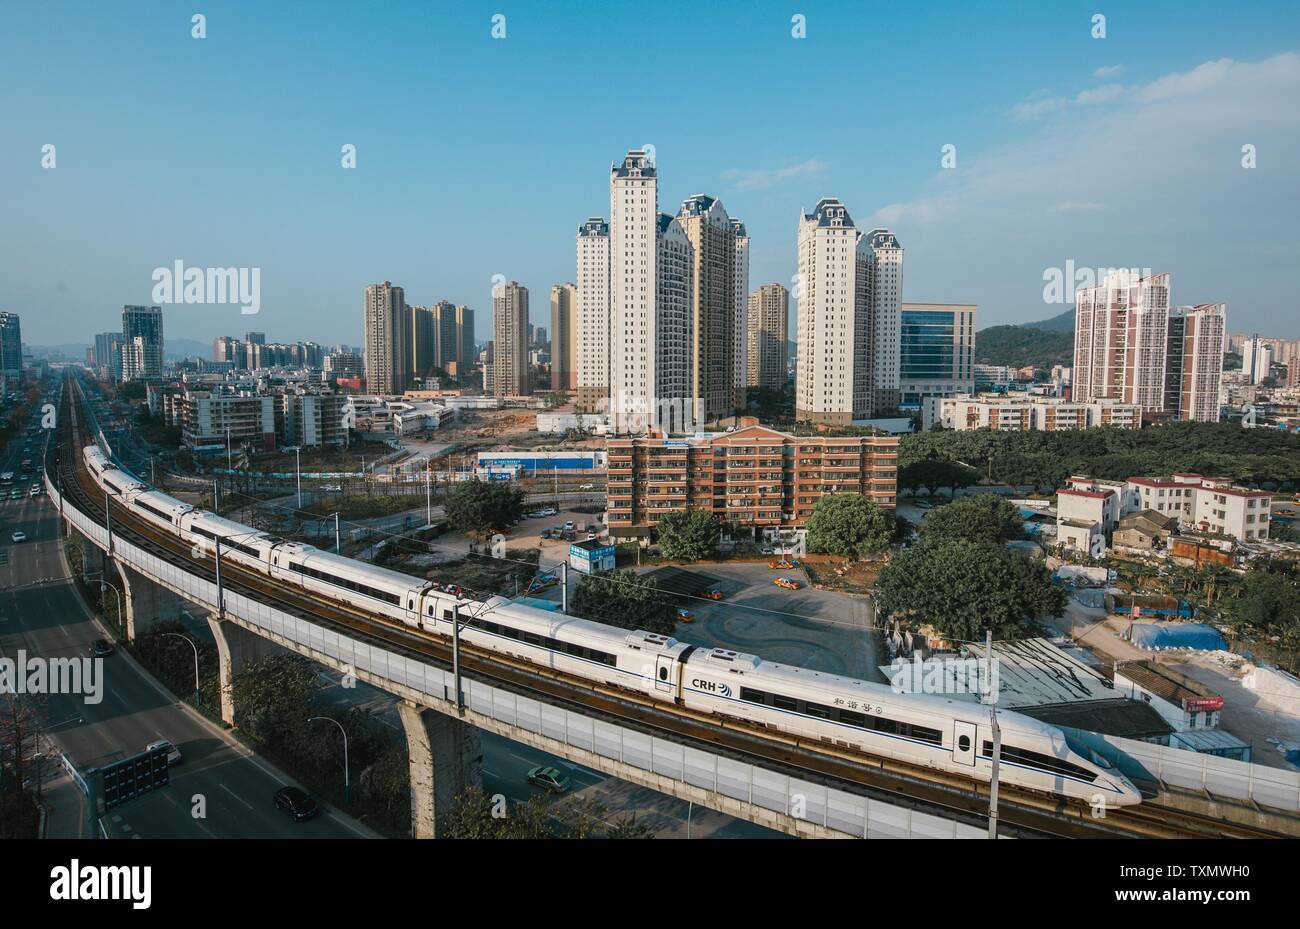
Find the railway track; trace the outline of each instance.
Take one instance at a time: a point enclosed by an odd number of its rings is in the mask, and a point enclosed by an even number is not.
[[[575,683],[565,676],[462,644],[460,662],[462,674],[547,702],[605,716],[613,722],[657,736],[688,741],[816,783],[852,790],[891,804],[942,815],[975,825],[987,823],[987,784],[889,759],[841,752],[820,742],[808,742],[644,699],[624,691]],[[1087,807],[1001,784],[998,792],[1001,833],[1024,837],[1261,838],[1276,834],[1175,809],[1148,804],[1108,811],[1103,818],[1094,818]],[[453,664],[450,643],[413,631],[402,624],[319,600],[307,592],[272,584],[267,578],[229,561],[222,562],[223,586],[250,598],[348,634],[362,636],[389,649],[447,669]],[[84,446],[71,384],[62,399],[65,406],[56,463],[65,495],[84,513],[104,525],[104,506],[101,490],[81,465],[80,450]],[[119,508],[113,508],[113,533],[149,549],[170,563],[215,582],[215,565],[210,556],[196,561],[184,542]]]

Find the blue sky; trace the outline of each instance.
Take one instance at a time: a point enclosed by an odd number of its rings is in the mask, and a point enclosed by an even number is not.
[[[166,306],[167,336],[203,339],[258,328],[274,340],[359,341],[363,286],[385,278],[405,286],[409,303],[448,299],[478,308],[479,338],[488,337],[491,277],[500,273],[531,288],[533,321],[549,326],[548,286],[574,278],[574,231],[585,216],[608,214],[608,165],[630,147],[654,144],[661,176],[660,209],[671,213],[692,192],[716,194],[752,235],[751,285],[791,279],[798,211],[829,195],[841,197],[860,224],[888,224],[906,247],[904,299],[979,303],[978,326],[1043,319],[1065,308],[1043,301],[1043,271],[1053,267],[1143,267],[1172,272],[1175,303],[1228,302],[1230,328],[1300,338],[1300,5],[1293,3],[1006,3],[566,3],[80,3],[6,4],[0,22],[0,309],[21,313],[27,342],[74,343],[119,326],[122,303],[149,302],[153,268],[173,265],[260,267],[263,311],[252,317],[228,306]],[[191,39],[191,14],[206,13],[207,39]],[[357,169],[339,167],[343,144],[357,145]],[[791,38],[792,14],[807,16],[807,39]],[[505,14],[507,38],[490,38],[492,14]],[[57,168],[41,169],[41,146],[56,145]],[[942,145],[956,145],[957,168],[940,168]],[[1257,168],[1242,169],[1242,145],[1256,145]],[[1095,12],[1107,15],[1105,39],[1090,36]]]

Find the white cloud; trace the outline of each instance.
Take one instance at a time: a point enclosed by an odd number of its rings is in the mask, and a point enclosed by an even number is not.
[[[737,190],[753,190],[770,188],[779,182],[793,178],[817,176],[823,174],[828,166],[825,162],[815,159],[810,159],[782,168],[772,170],[764,169],[730,169],[722,173],[723,178],[731,182]]]
[[[1087,106],[1110,102],[1120,98],[1125,94],[1126,88],[1121,84],[1112,83],[1082,91],[1073,98],[1061,97],[1049,97],[1026,100],[1014,106],[1007,114],[1018,120],[1030,119],[1050,113],[1062,111],[1073,106]]]
[[[1099,79],[1104,79],[1118,76],[1126,70],[1126,66],[1122,65],[1112,65],[1110,66],[1103,66],[1098,68],[1093,72],[1093,76]]]
[[[1049,96],[1019,104],[1020,112],[1059,113],[1067,118],[1007,127],[1006,140],[996,151],[964,150],[958,170],[936,172],[917,198],[892,202],[861,222],[889,225],[908,246],[910,299],[978,302],[982,308],[981,326],[1041,317],[1042,270],[1073,259],[1078,267],[1147,267],[1173,273],[1177,303],[1229,302],[1232,328],[1278,329],[1277,319],[1300,317],[1294,293],[1300,292],[1300,237],[1293,217],[1300,208],[1300,175],[1290,167],[1300,144],[1300,55],[1289,52],[1258,61],[1215,60],[1138,85],[1104,85],[1073,97]],[[1244,170],[1241,151],[1244,144],[1257,146],[1259,168]]]

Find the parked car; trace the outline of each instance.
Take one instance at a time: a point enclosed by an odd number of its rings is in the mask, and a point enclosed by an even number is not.
[[[678,608],[675,610],[676,618],[679,622],[689,623],[694,621],[694,615],[690,610],[683,608]]]
[[[595,483],[582,483],[579,488],[582,491],[590,491],[595,489]]]
[[[311,818],[320,812],[318,804],[304,791],[297,787],[287,786],[278,790],[274,796],[274,805],[296,821],[303,821]]]
[[[699,592],[698,596],[712,600],[718,601],[723,599],[725,595],[722,590],[715,588],[709,588]]]
[[[800,583],[789,578],[783,577],[779,577],[773,580],[775,585],[784,589],[795,590],[800,589]]]
[[[787,560],[782,560],[780,561],[769,562],[768,567],[772,569],[789,570],[798,568],[798,564],[795,562]]]
[[[152,742],[145,746],[145,751],[150,752],[161,750],[165,751],[167,760],[168,766],[173,766],[179,764],[182,760],[182,756],[178,749],[168,740],[163,739]]]
[[[563,528],[567,531],[575,530],[575,525],[574,521],[566,521]]]
[[[562,793],[568,790],[570,785],[570,778],[554,766],[536,766],[528,771],[527,778],[529,783],[553,793]]]
[[[11,538],[13,543],[21,543],[26,541],[27,537],[24,531],[13,531]]]
[[[108,640],[101,638],[97,638],[92,643],[90,647],[90,653],[92,657],[99,658],[108,657],[114,653],[114,646]]]

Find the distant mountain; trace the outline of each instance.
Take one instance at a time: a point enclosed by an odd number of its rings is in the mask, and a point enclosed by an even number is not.
[[[212,344],[191,339],[183,338],[164,338],[164,360],[180,360],[186,358],[200,357],[211,360],[212,356]],[[27,345],[34,357],[62,357],[79,361],[84,360],[86,349],[94,343],[63,343],[52,345]]]
[[[1016,367],[1034,366],[1048,369],[1056,365],[1071,365],[1073,358],[1075,309],[1071,307],[1057,316],[1042,321],[1016,325],[993,326],[976,332],[975,363]]]
[[[1022,328],[1029,328],[1052,332],[1073,332],[1075,325],[1075,308],[1071,307],[1059,315],[1046,320],[1030,323],[1020,324]]]

